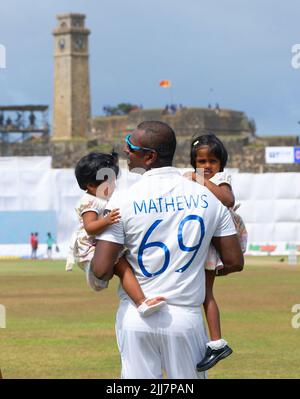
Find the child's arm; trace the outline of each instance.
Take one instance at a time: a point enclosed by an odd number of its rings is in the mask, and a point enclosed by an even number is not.
[[[217,185],[212,182],[204,177],[204,179],[197,179],[197,176],[195,172],[187,172],[183,175],[190,180],[192,180],[200,184],[204,184],[225,206],[230,208],[234,206],[235,200],[231,187],[229,184],[223,183],[219,185]]]
[[[92,211],[85,212],[82,216],[83,220],[84,227],[87,233],[91,235],[94,235],[102,233],[108,225],[114,224],[119,222],[120,216],[119,209],[113,209],[109,214],[104,217],[98,217],[98,215],[96,212]]]
[[[235,198],[230,185],[229,185],[225,183],[218,185],[215,184],[208,179],[204,178],[204,185],[221,201],[223,205],[230,208],[234,206],[235,200]]]

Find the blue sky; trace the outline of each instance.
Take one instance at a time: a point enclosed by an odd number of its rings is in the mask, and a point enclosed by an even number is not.
[[[90,39],[90,66],[93,115],[101,115],[103,105],[114,105],[123,101],[141,104],[146,108],[163,107],[170,101],[169,91],[159,87],[158,82],[164,78],[172,81],[174,102],[187,106],[206,107],[208,103],[219,103],[221,107],[245,111],[248,116],[255,119],[258,135],[273,135],[300,134],[300,69],[294,69],[291,64],[293,44],[300,43],[300,5],[298,0],[201,0],[8,0],[2,0],[0,7],[0,43],[6,47],[7,57],[7,69],[0,69],[0,104],[49,104],[52,108],[53,94],[53,38],[51,33],[56,25],[56,14],[64,12],[81,12],[87,15],[86,25],[92,32]]]

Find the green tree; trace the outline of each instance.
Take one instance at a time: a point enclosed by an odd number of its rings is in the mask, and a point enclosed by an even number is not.
[[[131,111],[139,109],[140,108],[136,105],[129,103],[121,103],[114,107],[110,106],[107,106],[103,107],[103,112],[104,110],[105,115],[109,116],[122,115],[128,115]]]

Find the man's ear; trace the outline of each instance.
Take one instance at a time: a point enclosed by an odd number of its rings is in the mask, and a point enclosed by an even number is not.
[[[147,166],[151,166],[156,163],[158,155],[157,154],[155,151],[150,151],[146,153],[145,158],[145,163]]]

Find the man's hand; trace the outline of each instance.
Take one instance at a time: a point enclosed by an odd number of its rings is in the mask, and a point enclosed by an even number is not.
[[[223,265],[221,266],[216,267],[215,271],[215,275],[218,276],[224,276],[228,274],[228,268],[227,270],[226,266]]]

